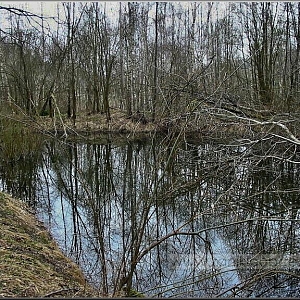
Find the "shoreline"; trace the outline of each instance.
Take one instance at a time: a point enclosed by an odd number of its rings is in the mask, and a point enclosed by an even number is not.
[[[0,274],[1,278],[0,289],[0,297],[55,297],[59,296],[64,297],[99,297],[98,292],[86,282],[85,276],[79,266],[70,259],[65,256],[51,236],[48,230],[36,217],[27,205],[20,200],[15,199],[6,193],[0,192]]]

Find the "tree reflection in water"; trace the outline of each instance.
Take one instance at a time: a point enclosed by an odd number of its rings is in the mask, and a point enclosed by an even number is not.
[[[53,235],[65,252],[81,265],[90,281],[98,285],[103,294],[117,294],[121,289],[129,294],[132,288],[149,296],[164,297],[172,296],[197,297],[235,296],[240,297],[263,296],[294,296],[299,294],[299,273],[298,269],[299,229],[298,215],[299,207],[299,172],[297,164],[278,159],[273,155],[265,155],[265,149],[272,149],[268,142],[238,146],[162,139],[127,141],[120,143],[66,143],[47,141],[42,153],[30,162],[18,161],[13,168],[3,165],[1,179],[3,188],[16,196],[26,198],[33,202],[39,216],[48,225]],[[295,153],[294,161],[300,160]],[[284,154],[289,155],[288,148]],[[4,172],[5,167],[11,171]]]

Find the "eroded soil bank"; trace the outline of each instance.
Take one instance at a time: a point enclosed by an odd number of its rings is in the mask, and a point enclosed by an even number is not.
[[[58,247],[43,224],[38,221],[34,215],[24,203],[18,200],[11,198],[8,194],[0,193],[0,297],[97,297],[99,296],[95,290],[86,283],[83,273],[78,266],[64,255]]]

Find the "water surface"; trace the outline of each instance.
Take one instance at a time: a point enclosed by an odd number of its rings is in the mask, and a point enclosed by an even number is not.
[[[274,145],[268,141],[235,145],[229,142],[195,141],[165,137],[130,140],[111,137],[95,141],[67,142],[47,139],[40,151],[14,161],[2,161],[0,173],[2,189],[28,202],[36,211],[39,218],[46,224],[64,252],[81,265],[88,279],[106,294],[111,294],[120,289],[132,288],[149,296],[160,297],[255,297],[291,297],[299,295],[299,272],[298,268],[299,248],[299,163],[299,154],[295,149],[285,148],[280,151],[290,158],[290,162],[268,154]]]

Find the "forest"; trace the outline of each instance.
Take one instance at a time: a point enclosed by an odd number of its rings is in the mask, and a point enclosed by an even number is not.
[[[45,224],[63,251],[82,268],[88,281],[104,296],[141,294],[152,297],[299,297],[300,204],[299,191],[300,137],[299,99],[300,87],[300,2],[127,2],[54,2],[50,15],[45,2],[37,2],[34,12],[28,3],[0,2],[0,188],[14,197],[24,200]]]
[[[36,14],[26,10],[26,3],[22,6],[1,6],[0,82],[2,114],[21,114],[29,117],[48,116],[57,123],[69,120],[74,126],[80,118],[95,115],[109,123],[120,116],[115,112],[121,112],[128,118],[143,124],[155,122],[161,130],[178,126],[200,131],[218,130],[216,124],[227,123],[236,130],[246,124],[258,125],[262,121],[272,125],[284,119],[282,126],[289,138],[296,138],[284,124],[288,121],[292,127],[298,119],[294,114],[298,111],[300,43],[300,4],[296,2],[122,2],[115,3],[97,2],[58,2],[51,18],[43,15],[43,3],[37,2],[41,13]]]

